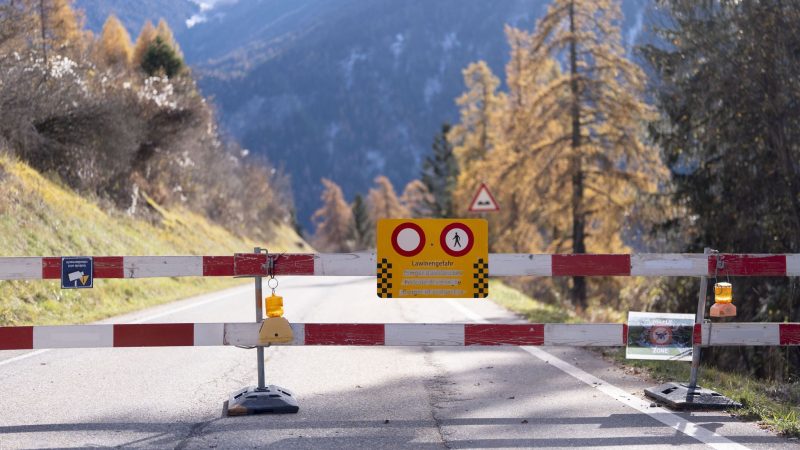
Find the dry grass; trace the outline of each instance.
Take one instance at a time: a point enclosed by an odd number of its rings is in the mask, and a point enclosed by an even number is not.
[[[255,242],[242,236],[237,236],[198,215],[185,210],[157,208],[157,215],[160,219],[155,223],[131,217],[117,210],[105,210],[95,201],[47,179],[25,164],[6,156],[0,156],[0,256],[121,255],[228,255],[238,252],[247,252],[257,245],[276,251],[308,251],[308,247],[289,227],[276,225],[274,242]],[[198,278],[158,278],[139,280],[96,280],[94,289],[80,290],[61,290],[58,281],[20,281],[0,282],[0,325],[83,323],[200,293],[233,285],[242,280]]]

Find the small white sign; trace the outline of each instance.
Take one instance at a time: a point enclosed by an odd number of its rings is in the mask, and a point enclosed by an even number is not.
[[[499,206],[486,185],[482,182],[470,205],[469,210],[471,212],[494,212],[499,211]]]
[[[626,357],[628,359],[666,360],[691,361],[693,346],[694,314],[629,312]]]

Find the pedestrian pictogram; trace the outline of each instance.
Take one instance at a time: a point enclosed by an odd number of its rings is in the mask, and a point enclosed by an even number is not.
[[[93,259],[90,257],[63,257],[61,263],[61,289],[88,288],[93,288]]]
[[[485,183],[482,183],[474,196],[469,208],[469,212],[494,212],[499,211],[499,206],[494,197],[493,197]]]
[[[440,236],[442,249],[448,254],[452,256],[459,257],[468,253],[472,248],[474,241],[474,237],[469,227],[459,222],[455,222],[445,227]]]
[[[488,225],[484,219],[386,219],[378,221],[377,244],[377,295],[382,298],[422,297],[469,298],[483,298],[488,296]]]

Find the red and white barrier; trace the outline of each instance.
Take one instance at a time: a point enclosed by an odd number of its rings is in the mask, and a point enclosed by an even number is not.
[[[343,346],[579,346],[625,346],[627,339],[627,326],[623,324],[377,324],[309,324],[291,324],[294,336],[293,342],[279,345],[307,346],[314,345]],[[216,346],[229,345],[258,346],[260,323],[160,323],[156,324],[132,324],[0,327],[0,350],[61,348],[144,347],[177,346]],[[787,346],[800,345],[800,323],[708,323],[695,327],[694,340],[704,346]]]
[[[727,276],[800,276],[800,254],[779,254],[769,255],[747,254],[725,254],[715,255],[693,254],[612,254],[604,255],[582,254],[559,255],[519,254],[491,254],[489,258],[490,276],[712,276],[716,274]],[[94,256],[94,278],[133,278],[203,276],[267,276],[267,254],[237,254],[233,256]],[[376,253],[363,252],[344,254],[274,254],[274,275],[313,276],[373,276],[376,272]],[[61,257],[0,257],[0,280],[60,279]],[[717,261],[723,262],[723,267],[717,271]]]

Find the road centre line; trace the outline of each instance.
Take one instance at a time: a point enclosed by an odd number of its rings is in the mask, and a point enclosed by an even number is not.
[[[197,302],[191,302],[190,304],[166,310],[159,313],[123,323],[132,324],[140,324],[159,318],[208,304],[217,301],[231,297],[235,295],[240,295],[239,288],[236,291],[219,294],[205,300]],[[0,367],[5,365],[49,352],[52,349],[42,349],[27,353],[1,361],[0,362]]]
[[[650,407],[650,403],[635,397],[623,390],[587,372],[568,363],[538,347],[526,346],[520,346],[521,349],[578,380],[602,392],[612,398],[668,426],[713,448],[722,450],[743,449],[749,448],[716,433],[715,433],[661,407]],[[492,323],[479,314],[451,299],[445,300],[449,305],[463,314],[472,321],[480,323]]]

